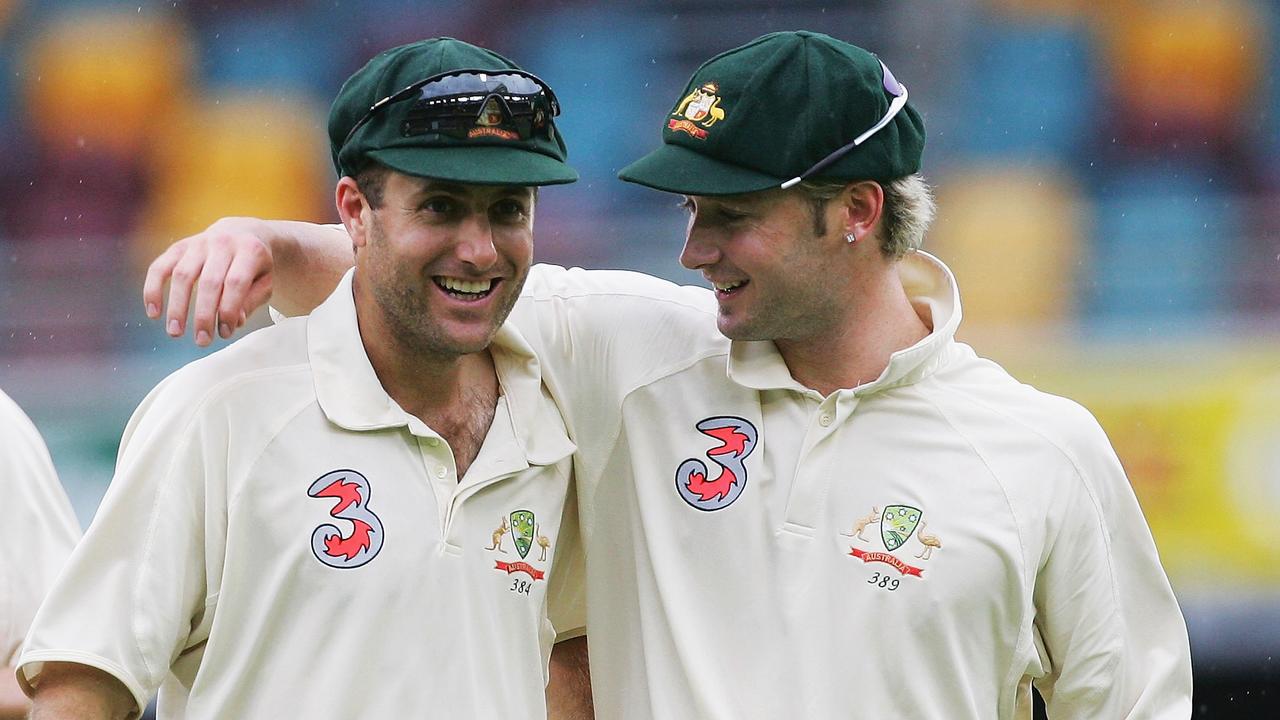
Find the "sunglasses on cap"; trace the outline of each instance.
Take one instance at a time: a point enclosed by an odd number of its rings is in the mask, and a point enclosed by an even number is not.
[[[383,108],[402,101],[417,99],[401,126],[402,136],[436,133],[462,139],[490,136],[511,140],[526,140],[537,134],[549,135],[550,118],[559,115],[560,109],[556,95],[547,84],[532,74],[512,69],[497,71],[462,69],[438,74],[416,82],[395,93],[375,102],[350,130],[343,142],[344,147],[359,129],[372,120]]]
[[[884,63],[880,61],[883,74],[883,88],[894,97],[885,115],[875,124],[849,143],[837,149],[797,176],[782,183],[780,189],[788,189],[808,178],[818,174],[888,125],[905,106],[908,99],[907,88],[898,81]]]

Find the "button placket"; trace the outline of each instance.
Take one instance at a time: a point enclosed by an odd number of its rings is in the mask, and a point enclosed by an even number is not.
[[[447,545],[451,544],[449,529],[453,489],[448,481],[451,450],[447,443],[435,436],[416,436],[417,444],[425,478],[436,501],[440,536],[442,541]]]
[[[814,410],[810,410],[810,423],[796,469],[785,521],[787,529],[794,534],[811,537],[820,521],[822,508],[841,455],[839,449],[831,446],[842,425],[846,422],[859,401],[851,392],[841,391],[822,400]]]

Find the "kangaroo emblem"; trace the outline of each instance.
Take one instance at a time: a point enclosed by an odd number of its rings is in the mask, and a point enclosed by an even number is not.
[[[851,533],[841,533],[842,536],[849,537],[855,537],[864,542],[871,542],[863,536],[863,532],[868,524],[878,523],[880,520],[880,510],[877,506],[873,506],[871,513],[856,520],[853,525]]]
[[[510,529],[505,515],[501,520],[501,526],[494,530],[491,537],[492,541],[490,546],[486,549],[490,551],[496,550],[504,553],[508,552],[502,546],[502,541],[506,534]]]

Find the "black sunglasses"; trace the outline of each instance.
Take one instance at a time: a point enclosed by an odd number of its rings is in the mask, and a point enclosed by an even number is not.
[[[549,86],[534,75],[518,70],[489,71],[476,69],[461,69],[435,75],[416,82],[395,93],[375,102],[350,130],[343,142],[344,147],[359,129],[369,122],[386,106],[409,99],[418,99],[400,128],[403,135],[437,133],[462,138],[493,136],[508,139],[528,139],[539,132],[549,136],[550,119],[560,113],[559,101]]]

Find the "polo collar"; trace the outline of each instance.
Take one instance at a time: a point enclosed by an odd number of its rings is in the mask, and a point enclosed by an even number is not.
[[[950,269],[937,258],[921,250],[909,254],[898,263],[897,270],[909,300],[919,315],[932,329],[931,333],[913,345],[893,353],[886,368],[876,380],[852,389],[856,395],[866,395],[893,387],[914,383],[933,373],[943,361],[946,349],[952,342],[961,318],[961,309],[957,284]],[[788,389],[804,392],[812,392],[793,378],[775,344],[771,341],[731,341],[727,375],[736,382],[751,389]]]
[[[386,392],[371,365],[359,333],[352,286],[354,272],[351,268],[332,293],[307,319],[308,356],[312,369],[317,400],[327,419],[344,429],[361,432],[403,427],[416,436],[439,437],[437,433],[416,417],[406,412]],[[577,449],[568,436],[561,416],[542,386],[540,365],[529,344],[509,321],[499,328],[490,347],[510,417],[513,434],[530,465],[546,465],[559,461]]]

